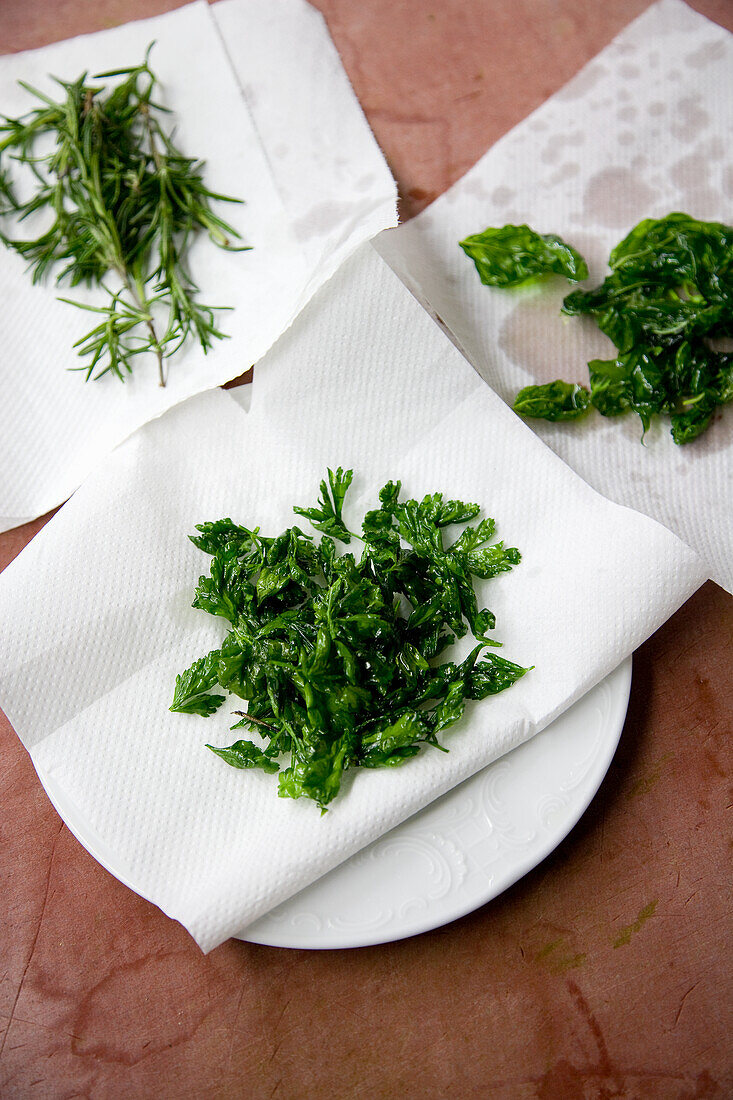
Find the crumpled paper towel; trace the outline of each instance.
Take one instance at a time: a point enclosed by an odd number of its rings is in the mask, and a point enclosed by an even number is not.
[[[606,275],[609,251],[639,220],[681,210],[702,219],[730,222],[733,191],[733,36],[677,0],[661,0],[636,20],[559,92],[504,137],[452,188],[415,219],[380,236],[376,247],[417,297],[436,316],[481,375],[510,405],[519,388],[560,378],[588,384],[587,360],[615,356],[613,346],[591,320],[562,317],[558,311],[571,286],[563,279],[516,293],[482,286],[473,265],[458,246],[458,241],[491,225],[526,222],[540,232],[557,232],[588,259],[591,287]],[[656,517],[700,553],[715,581],[733,592],[733,411],[726,409],[697,442],[679,447],[671,441],[668,422],[657,420],[640,446],[641,424],[635,414],[611,421],[595,413],[572,425],[529,421],[536,434],[603,495]]]
[[[105,454],[143,424],[184,399],[241,375],[266,352],[320,286],[359,244],[396,221],[396,187],[346,77],[321,15],[302,0],[228,0],[210,7],[201,0],[169,14],[0,59],[0,110],[11,116],[24,114],[35,104],[16,82],[21,79],[43,90],[53,88],[48,73],[73,80],[84,70],[94,73],[138,63],[154,39],[151,63],[163,86],[158,98],[173,109],[177,139],[183,150],[206,161],[206,181],[212,190],[245,199],[245,206],[218,204],[217,209],[239,229],[251,252],[230,254],[217,248],[204,236],[191,249],[191,269],[205,302],[235,307],[218,318],[228,336],[205,355],[195,342],[168,362],[168,384],[160,388],[154,356],[139,364],[124,385],[111,376],[85,384],[82,375],[68,372],[82,363],[71,346],[91,327],[90,314],[56,301],[57,293],[80,299],[84,294],[52,282],[33,288],[21,257],[0,246],[0,298],[3,302],[0,423],[0,531],[27,521],[65,500]],[[23,233],[15,224],[5,227],[12,237]]]
[[[0,577],[0,702],[37,765],[109,853],[111,869],[188,929],[208,951],[489,762],[540,730],[621,662],[703,582],[706,572],[694,553],[659,523],[602,499],[544,446],[475,373],[368,243],[326,285],[257,368],[249,413],[227,392],[214,391],[188,401],[140,430],[109,456]],[[222,623],[190,606],[195,583],[210,561],[187,540],[196,523],[228,516],[274,535],[294,522],[292,505],[314,502],[326,466],[356,470],[345,513],[356,524],[386,479],[401,477],[405,496],[435,491],[478,502],[497,520],[497,537],[519,547],[524,557],[515,570],[483,585],[479,596],[494,611],[505,657],[536,668],[505,693],[473,706],[445,739],[450,754],[426,750],[402,768],[350,774],[325,817],[313,803],[278,799],[274,776],[233,770],[206,750],[205,743],[230,744],[231,704],[209,719],[169,713],[175,676],[224,637]]]

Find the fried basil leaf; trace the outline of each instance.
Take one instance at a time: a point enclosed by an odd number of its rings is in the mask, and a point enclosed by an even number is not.
[[[644,219],[609,254],[610,274],[595,288],[574,291],[563,300],[563,314],[590,316],[617,347],[616,359],[590,361],[590,396],[584,388],[561,381],[521,389],[513,406],[523,416],[560,420],[577,419],[591,404],[608,418],[633,410],[641,419],[644,435],[657,414],[669,417],[674,443],[689,443],[704,432],[718,408],[731,400],[731,354],[718,350],[718,341],[733,338],[733,227],[719,222],[704,222],[677,211],[659,219]],[[502,230],[511,238],[517,227],[508,226]]]
[[[557,380],[549,383],[527,386],[520,390],[513,403],[513,409],[523,417],[536,418],[543,418],[553,422],[558,421],[575,420],[584,415],[590,406],[591,396],[586,388],[578,384]]]
[[[515,287],[542,276],[557,274],[575,282],[585,279],[588,275],[587,265],[581,255],[571,246],[554,234],[540,234],[526,225],[508,225],[496,228],[488,227],[484,232],[467,237],[459,245],[474,262],[482,283],[486,285],[506,288]]]

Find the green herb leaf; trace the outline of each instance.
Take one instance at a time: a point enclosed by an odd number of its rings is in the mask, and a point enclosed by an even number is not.
[[[488,228],[481,233],[470,236],[460,242],[460,246],[474,262],[482,283],[486,285],[509,288],[521,285],[542,276],[557,274],[564,276],[572,281],[580,281],[588,277],[587,266],[581,255],[558,236],[551,234],[539,234],[526,225],[507,225],[499,228]]]
[[[584,415],[591,404],[591,395],[584,386],[557,380],[546,384],[526,386],[518,392],[513,404],[513,410],[525,417],[534,418],[542,418],[552,421],[574,420]]]
[[[320,483],[321,496],[317,508],[306,509],[295,506],[292,511],[309,519],[316,529],[345,543],[350,543],[351,534],[343,523],[341,515],[345,494],[352,480],[352,470],[344,472],[340,466],[335,473],[328,468],[328,486],[325,480]]]
[[[476,700],[482,699],[505,690],[522,677],[533,667],[525,668],[509,661],[496,654],[486,654],[480,661],[476,662],[466,676],[466,697]]]
[[[176,677],[174,696],[170,711],[194,714],[206,717],[210,716],[224,701],[224,696],[207,694],[218,682],[220,650],[215,650],[195,661],[189,669]]]
[[[268,757],[250,741],[244,740],[238,740],[228,747],[217,747],[209,744],[205,746],[231,766],[240,769],[260,768],[268,773],[276,773],[279,769],[279,765]]]

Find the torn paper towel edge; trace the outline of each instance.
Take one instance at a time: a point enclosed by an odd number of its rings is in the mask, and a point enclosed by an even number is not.
[[[252,357],[255,362],[291,324],[316,291],[361,244],[386,227],[397,225],[397,188],[345,74],[321,14],[303,0],[285,0],[274,6],[263,0],[227,0],[212,7],[203,0],[151,19],[174,19],[188,8],[204,11],[225,54],[229,58],[232,81],[242,90],[248,64],[257,71],[240,102],[250,117],[272,176],[274,187],[296,229],[299,215],[316,205],[327,227],[332,223],[334,229],[322,253],[310,256],[311,274],[283,319],[275,336]],[[27,511],[12,507],[0,519],[0,531],[11,529],[42,515],[67,499],[105,454],[140,427],[139,421],[131,427],[125,424],[82,460],[72,457],[51,489],[36,491]],[[197,392],[221,385],[242,373],[252,362],[231,364],[222,356],[220,366]],[[299,120],[298,139],[292,143],[286,130],[281,140],[262,141],[262,135],[280,119]],[[339,196],[364,189],[365,183],[374,193],[371,208],[348,212],[348,204],[339,204]],[[309,142],[323,129],[329,140],[320,144],[320,154],[332,156],[327,168],[317,165],[309,155]],[[277,71],[262,60],[274,50],[283,51],[283,66],[295,74],[291,81],[277,80]],[[169,403],[154,400],[142,424],[161,415],[169,408],[193,394],[186,392]],[[77,40],[112,35],[119,27],[77,36]],[[300,78],[305,64],[318,76],[309,82]],[[289,194],[283,182],[291,172],[296,189]],[[62,42],[25,52],[39,56]],[[240,43],[244,43],[246,56],[236,63]],[[280,145],[288,151],[285,160],[275,155]],[[327,109],[326,126],[320,127],[320,118]],[[143,25],[149,18],[131,21]]]
[[[355,249],[386,226],[397,226],[397,187],[347,75],[321,12],[301,0],[247,0],[246,6],[238,0],[223,0],[209,8],[262,144],[283,203],[290,212],[297,236],[300,216],[312,210],[317,198],[319,216],[327,217],[329,208],[347,210],[352,195],[378,184],[379,195],[369,216],[342,228],[340,242],[322,262],[325,276],[306,288],[299,310]],[[263,60],[278,50],[284,71],[317,70],[317,78],[299,86],[297,97],[284,83],[280,72]],[[267,135],[279,131],[282,118],[290,120],[287,140],[273,149]],[[313,148],[333,150],[328,172],[320,169],[321,158],[313,158]],[[229,49],[233,36],[237,43],[236,53]]]

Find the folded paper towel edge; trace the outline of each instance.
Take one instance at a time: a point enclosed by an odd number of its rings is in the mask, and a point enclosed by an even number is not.
[[[678,588],[673,608],[668,602],[659,613],[655,629],[685,601],[706,578],[704,569],[698,556],[676,535],[657,521],[623,505],[613,504],[586,482],[536,436],[527,425],[523,424],[527,445],[541,451],[546,460],[560,463],[569,470],[578,485],[590,498],[634,514],[638,522],[663,530],[667,539],[680,546],[681,560],[687,563],[687,583],[682,589]],[[165,913],[183,925],[204,951],[209,951],[222,942],[242,931],[242,921],[234,919],[222,930],[212,933],[207,930],[208,921],[205,913],[181,914],[180,909],[174,913],[175,901],[157,900],[150,896],[151,891],[141,891],[130,881],[126,882],[135,892],[148,899]],[[523,739],[543,728],[613,668],[599,668],[594,680],[581,684],[573,694],[538,723],[529,716],[525,716],[526,729]],[[379,832],[359,839],[352,849],[342,854],[328,867],[324,867],[317,877],[343,862],[383,833]],[[288,897],[296,893],[304,886],[301,882],[295,890],[287,888],[281,896],[270,898],[261,911],[248,917],[247,925],[253,922]],[[477,388],[489,404],[496,403],[501,406],[502,416],[512,415],[498,396],[484,383],[487,389]],[[475,403],[476,390],[453,409],[452,414],[460,419],[462,410],[467,403]],[[435,788],[426,806],[457,784],[452,779],[447,786]],[[234,407],[239,405],[230,393],[220,391],[215,400],[229,399]],[[629,651],[633,650],[644,638],[632,636],[629,643]],[[247,416],[241,409],[237,408],[238,416]],[[403,819],[412,815],[419,807],[414,808]],[[207,396],[199,395],[199,399],[207,400]],[[399,823],[394,821],[390,828]],[[644,637],[650,634],[646,630]]]
[[[527,425],[523,425],[528,435],[528,444],[542,450],[548,459],[557,461],[567,468],[589,496],[600,504],[632,514],[636,523],[663,534],[663,538],[674,548],[678,567],[674,586],[668,587],[666,600],[649,622],[629,633],[627,646],[622,656],[624,661],[676,612],[708,578],[705,565],[699,555],[674,532],[653,518],[632,508],[610,501],[585,481],[535,435]],[[285,886],[258,912],[247,920],[247,926],[233,918],[216,932],[209,931],[207,914],[203,910],[183,915],[178,911],[173,917],[187,929],[203,952],[207,953],[228,939],[244,932],[247,927],[306,887],[301,881],[295,890]],[[555,708],[539,720],[523,706],[518,721],[522,731],[512,747],[516,747],[543,730],[616,668],[620,662],[611,658],[604,664],[600,665],[588,676]],[[462,778],[438,785],[430,794],[430,798],[390,826],[387,832],[431,804],[474,774],[475,770],[465,774]],[[362,836],[331,864],[318,873],[314,881],[340,865],[384,834],[384,830]],[[472,394],[454,409],[452,415],[460,416],[462,407],[476,398]],[[491,760],[484,762],[479,770],[501,758],[507,750],[499,750]],[[487,392],[493,400],[504,404],[487,385]],[[684,582],[680,582],[680,576],[684,572]]]

